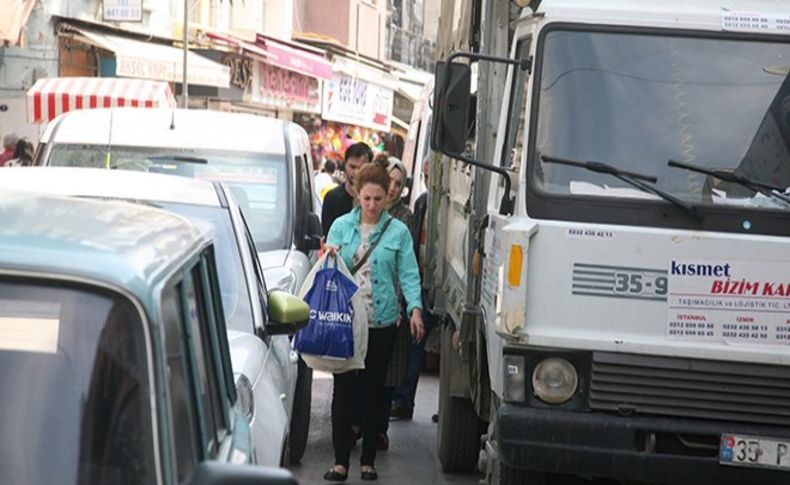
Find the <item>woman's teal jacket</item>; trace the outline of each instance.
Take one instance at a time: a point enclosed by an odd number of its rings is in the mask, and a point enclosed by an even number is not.
[[[369,317],[371,326],[388,326],[397,322],[400,312],[395,282],[396,276],[407,305],[407,314],[411,315],[412,310],[416,308],[422,309],[420,277],[410,232],[406,225],[394,218],[368,260],[371,267],[371,279],[374,315]],[[359,228],[361,210],[358,205],[349,213],[335,220],[330,229],[326,244],[339,247],[339,254],[350,269],[353,265],[353,257],[361,242],[361,234]],[[377,241],[384,225],[391,217],[385,210],[370,237],[370,243]]]

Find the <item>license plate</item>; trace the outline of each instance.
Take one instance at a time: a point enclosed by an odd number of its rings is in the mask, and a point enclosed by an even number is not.
[[[721,438],[719,460],[721,464],[742,466],[769,467],[790,470],[790,440],[786,440],[739,435],[723,434]]]

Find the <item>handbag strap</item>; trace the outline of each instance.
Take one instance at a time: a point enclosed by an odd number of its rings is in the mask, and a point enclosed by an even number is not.
[[[378,238],[369,246],[367,250],[359,261],[350,269],[350,272],[353,276],[364,265],[370,256],[372,252],[378,244],[382,238],[387,229],[394,218],[390,217],[385,223]]]

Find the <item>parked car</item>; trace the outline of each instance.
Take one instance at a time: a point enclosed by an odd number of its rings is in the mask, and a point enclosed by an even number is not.
[[[314,252],[322,235],[320,223],[321,203],[315,191],[311,152],[307,132],[295,123],[249,114],[201,110],[133,108],[109,108],[72,111],[61,115],[49,123],[39,143],[36,158],[36,165],[93,167],[155,172],[225,181],[235,193],[250,226],[269,288],[297,292],[315,260]]]
[[[0,483],[51,484],[244,484],[251,483],[296,484],[287,471],[222,464],[253,464],[254,457],[248,418],[241,411],[241,401],[233,381],[215,264],[215,246],[185,219],[171,213],[138,204],[93,201],[0,190],[0,387]],[[301,307],[290,313],[283,310],[294,306],[293,297],[280,292],[269,299],[270,326],[290,327],[307,319],[309,310]]]
[[[80,168],[55,168],[22,167],[6,169],[0,179],[0,188],[12,188],[81,197],[132,201],[172,211],[186,218],[207,237],[214,240],[221,300],[235,377],[235,387],[241,398],[240,407],[251,423],[257,463],[276,466],[288,464],[290,443],[306,442],[309,424],[310,393],[297,388],[298,356],[287,337],[297,329],[293,326],[270,326],[268,314],[268,293],[256,255],[255,247],[240,210],[227,186],[221,183],[159,174]]]

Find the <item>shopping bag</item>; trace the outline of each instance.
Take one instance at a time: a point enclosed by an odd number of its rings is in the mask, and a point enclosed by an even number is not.
[[[365,368],[365,360],[367,352],[368,324],[367,311],[361,293],[355,292],[351,299],[353,314],[354,355],[346,359],[327,357],[304,353],[300,353],[305,363],[313,370],[331,373],[340,373]],[[327,260],[331,258],[324,254],[314,265],[304,280],[299,292],[299,297],[305,299],[308,292],[312,289],[315,278],[319,271],[323,270]],[[351,280],[353,277],[341,258],[336,258],[337,270]]]
[[[337,258],[332,258],[334,265],[329,265],[326,258],[322,268],[315,276],[312,286],[305,296],[305,300],[310,307],[310,322],[296,334],[294,341],[294,348],[304,354],[310,354],[326,357],[346,359],[354,355],[353,310],[351,300],[358,287],[351,279],[337,269]]]

